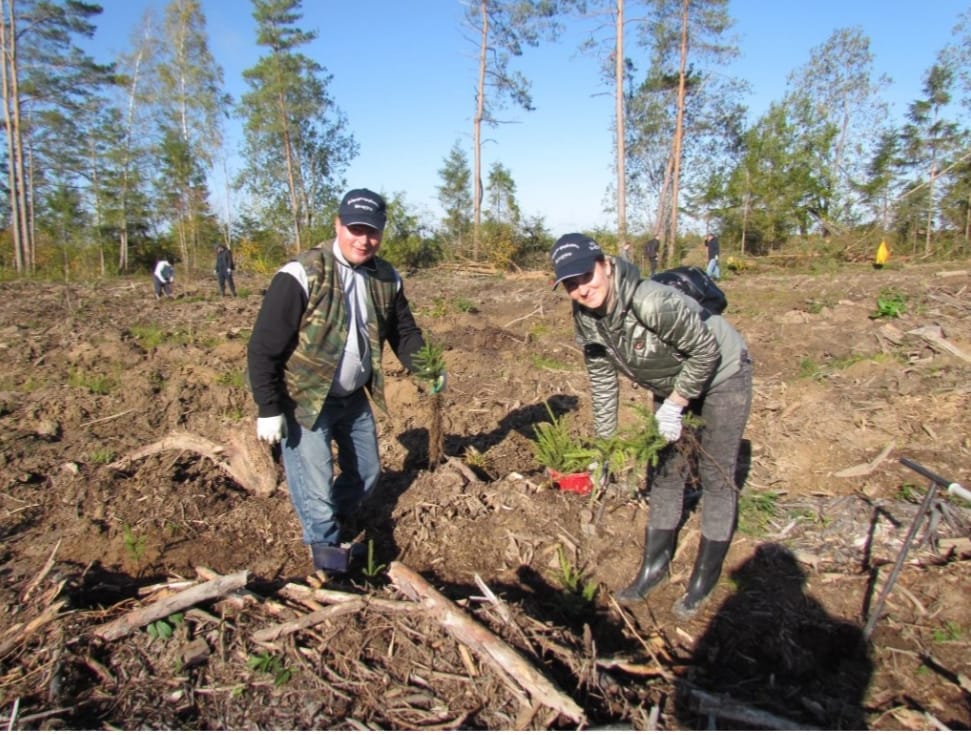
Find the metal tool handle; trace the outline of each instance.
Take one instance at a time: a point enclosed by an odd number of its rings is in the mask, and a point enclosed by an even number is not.
[[[966,489],[966,488],[955,482],[947,486],[947,490],[948,494],[957,496],[966,501],[971,502],[971,490]]]
[[[913,461],[906,458],[900,458],[900,462],[904,465],[924,476],[940,487],[945,489],[949,495],[955,495],[967,501],[971,502],[971,491],[965,488],[957,482],[951,482]]]
[[[948,493],[957,495],[962,498],[971,499],[971,494],[964,488],[956,483],[950,482],[909,459],[899,458],[901,463],[930,480],[931,485],[924,497],[903,542],[892,570],[888,577],[865,626],[863,632],[863,637],[868,640],[881,615],[888,596],[896,582],[919,527],[923,522],[937,494],[938,489],[946,488]]]

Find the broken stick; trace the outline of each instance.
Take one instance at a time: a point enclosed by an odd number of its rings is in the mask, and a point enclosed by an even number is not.
[[[411,599],[420,602],[423,608],[452,636],[473,650],[498,669],[501,674],[508,675],[537,701],[574,722],[582,725],[586,723],[585,714],[578,704],[565,694],[541,672],[535,668],[513,648],[466,614],[454,603],[436,590],[418,574],[400,562],[391,562],[388,573],[401,592]]]
[[[93,634],[107,641],[113,641],[124,637],[133,631],[172,614],[206,601],[224,596],[246,585],[249,572],[245,570],[202,583],[146,607],[134,610],[115,620],[97,627],[93,630]]]

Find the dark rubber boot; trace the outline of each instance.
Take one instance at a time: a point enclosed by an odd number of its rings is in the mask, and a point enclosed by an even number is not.
[[[667,574],[669,564],[673,555],[676,537],[676,529],[668,530],[657,530],[648,528],[645,533],[645,543],[642,564],[634,580],[625,588],[614,595],[619,602],[636,602],[644,598],[650,590],[660,582]]]
[[[712,541],[702,536],[696,561],[686,590],[686,594],[675,603],[673,610],[677,617],[683,620],[689,619],[695,615],[704,599],[709,595],[720,577],[723,563],[728,551],[731,541]]]
[[[350,565],[350,553],[348,549],[338,546],[321,543],[311,543],[311,551],[314,567],[319,570],[330,573],[342,574],[348,572]]]

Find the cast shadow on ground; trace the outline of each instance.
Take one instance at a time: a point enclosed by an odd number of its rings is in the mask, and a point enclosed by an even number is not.
[[[868,645],[859,626],[833,617],[804,590],[806,577],[793,554],[784,545],[760,544],[752,556],[730,574],[737,590],[720,606],[694,647],[692,665],[678,685],[675,706],[680,725],[694,729],[759,726],[750,721],[731,720],[727,703],[739,705],[767,715],[763,729],[778,729],[785,721],[807,728],[866,730],[865,713],[862,704],[873,666]],[[783,718],[773,724],[771,717]]]
[[[511,411],[499,421],[495,429],[466,436],[450,435],[445,437],[445,451],[447,455],[461,457],[470,448],[482,454],[486,453],[489,449],[501,443],[513,430],[530,440],[535,439],[535,425],[551,421],[550,413],[557,419],[576,410],[579,404],[577,396],[561,394],[550,395],[545,401],[522,406]]]

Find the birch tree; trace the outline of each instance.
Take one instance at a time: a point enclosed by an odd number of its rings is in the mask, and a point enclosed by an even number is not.
[[[819,215],[824,233],[833,227],[852,223],[855,219],[851,198],[853,181],[862,180],[888,115],[887,104],[880,98],[881,91],[890,83],[888,78],[875,72],[869,38],[858,28],[838,28],[821,46],[812,49],[809,61],[789,75],[789,97],[805,97],[807,114],[803,122],[804,135],[819,137],[818,131],[827,125],[836,132],[830,149],[815,151],[819,170],[825,172],[828,190],[820,207]]]
[[[221,121],[229,105],[228,97],[223,91],[223,72],[212,56],[208,46],[206,23],[199,0],[171,0],[165,10],[162,48],[167,51],[158,68],[159,87],[156,103],[159,108],[164,179],[159,184],[184,263],[196,268],[200,246],[200,226],[212,220],[206,176],[212,170],[214,158],[222,143]]]

